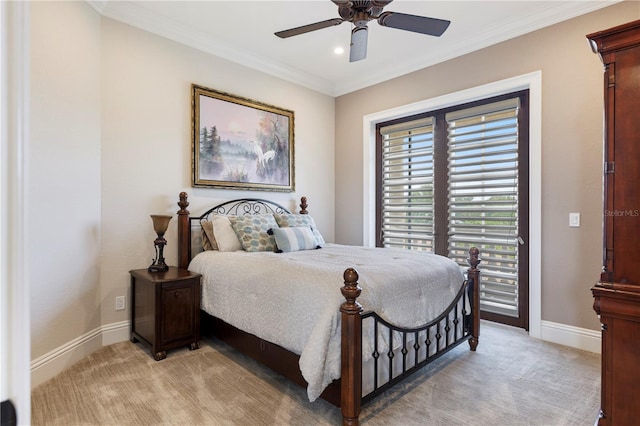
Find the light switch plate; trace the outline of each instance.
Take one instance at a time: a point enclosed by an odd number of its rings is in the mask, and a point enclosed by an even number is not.
[[[569,213],[569,226],[572,227],[580,227],[580,213]]]

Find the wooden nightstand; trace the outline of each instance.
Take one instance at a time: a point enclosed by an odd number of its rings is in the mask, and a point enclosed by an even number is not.
[[[165,272],[148,272],[147,269],[131,270],[131,342],[143,341],[151,346],[151,353],[158,362],[166,357],[166,350],[182,346],[189,345],[191,350],[198,349],[200,344],[200,309],[201,275],[184,269],[171,267]]]

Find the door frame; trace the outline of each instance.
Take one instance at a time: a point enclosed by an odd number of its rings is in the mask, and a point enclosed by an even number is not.
[[[29,98],[30,6],[28,2],[1,2],[0,7],[1,104],[0,108],[2,149],[0,156],[2,175],[0,179],[0,207],[2,221],[0,231],[2,262],[0,277],[2,292],[0,312],[2,326],[0,332],[2,347],[0,354],[2,382],[1,401],[10,400],[16,411],[18,424],[31,424],[30,353],[30,306],[27,255],[28,225],[25,220],[28,209],[27,195],[29,123]]]
[[[376,139],[375,134],[376,124],[405,116],[477,100],[492,96],[528,89],[529,93],[529,247],[529,336],[541,339],[541,235],[541,140],[542,118],[542,70],[456,92],[370,114],[363,117],[363,246],[375,247],[376,190],[375,169]]]

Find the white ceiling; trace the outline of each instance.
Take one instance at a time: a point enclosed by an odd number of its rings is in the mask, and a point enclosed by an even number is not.
[[[367,59],[351,64],[348,58],[351,24],[345,21],[340,25],[285,39],[277,38],[273,32],[338,17],[337,6],[329,0],[251,1],[136,1],[86,0],[102,15],[128,24],[329,95],[339,96],[500,42],[614,4],[620,0],[518,1],[431,1],[397,0],[385,7],[385,11],[399,12],[450,20],[452,24],[440,38],[380,26],[374,21],[369,22]],[[339,45],[346,51],[341,57],[332,52]]]

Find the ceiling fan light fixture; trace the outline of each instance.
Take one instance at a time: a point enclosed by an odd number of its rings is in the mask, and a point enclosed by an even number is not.
[[[354,62],[362,60],[366,58],[367,52],[367,39],[368,29],[366,25],[362,26],[355,26],[352,30],[351,42],[350,51],[350,62]]]

